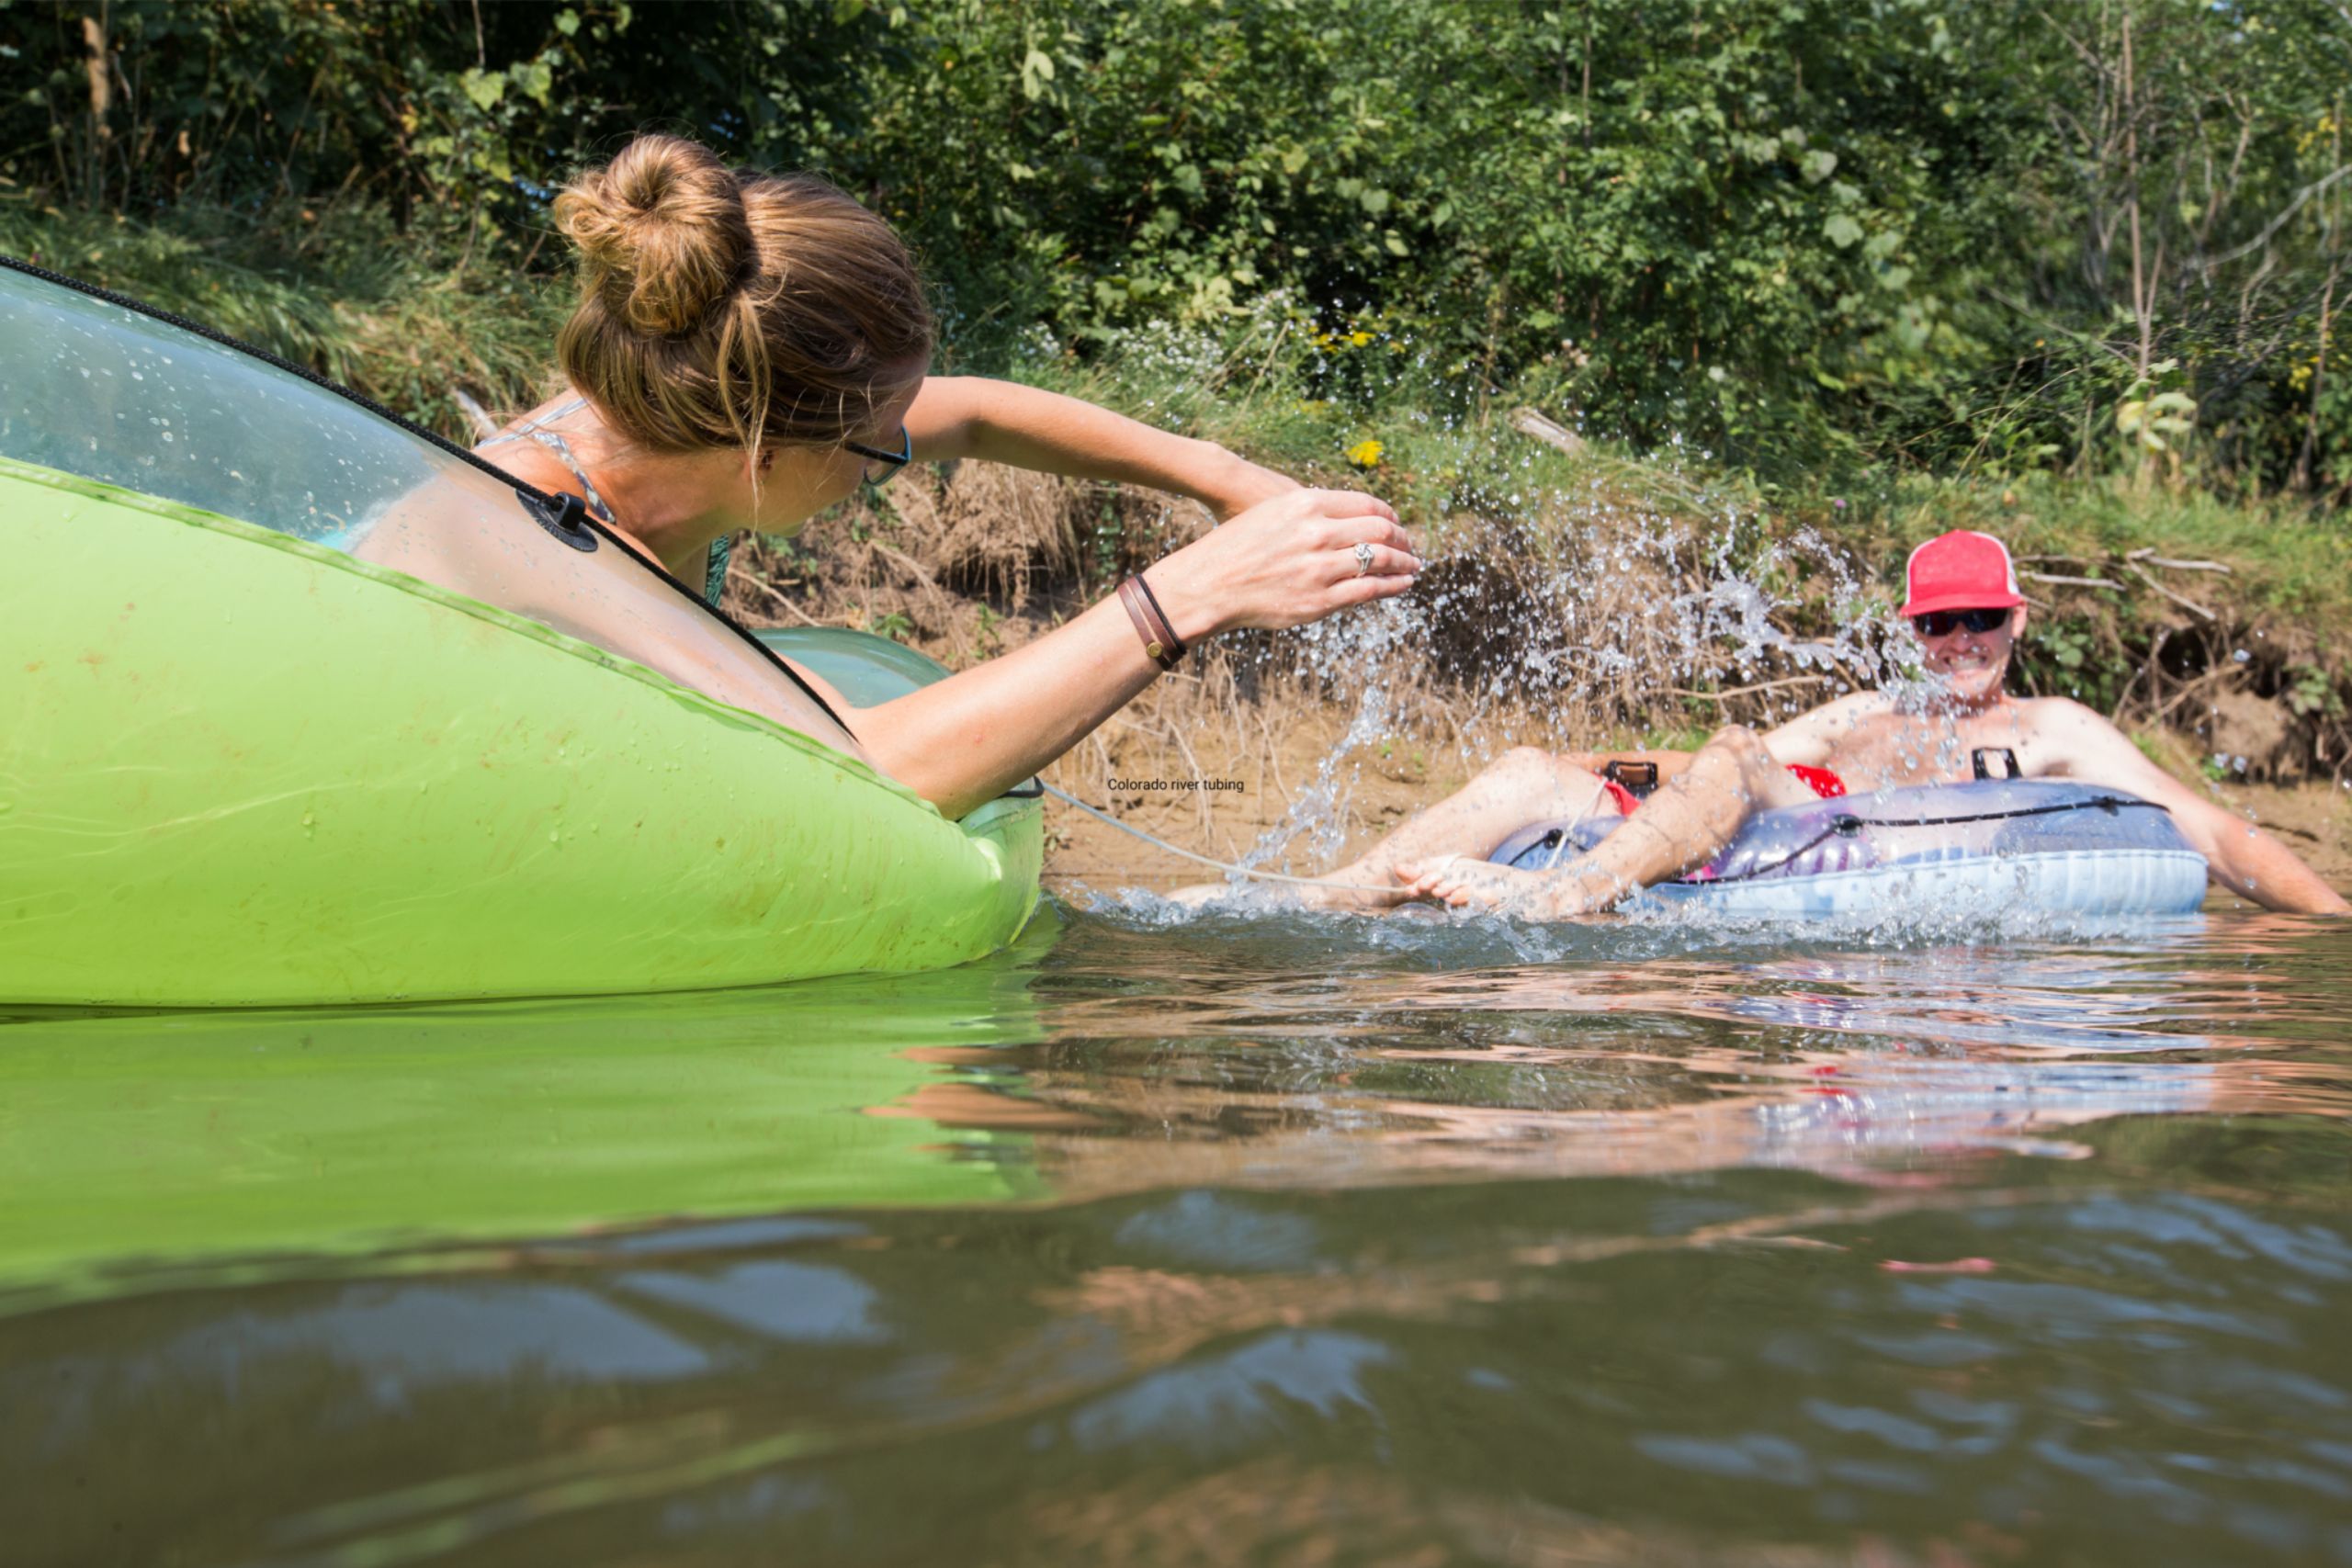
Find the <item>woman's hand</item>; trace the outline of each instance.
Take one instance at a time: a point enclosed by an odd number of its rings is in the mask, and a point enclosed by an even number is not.
[[[1238,627],[1282,628],[1306,624],[1349,607],[1402,593],[1410,588],[1423,563],[1390,506],[1374,497],[1352,491],[1298,489],[1260,503],[1148,569],[1146,578],[1179,637],[1187,641]]]
[[[853,723],[875,764],[955,818],[1001,794],[1067,751],[1159,674],[1123,607],[1108,597],[1046,637],[881,705],[856,711]],[[1149,584],[1178,636],[1187,641],[1236,626],[1293,626],[1408,588],[1421,564],[1386,504],[1354,492],[1302,491],[1261,503],[1148,569]]]

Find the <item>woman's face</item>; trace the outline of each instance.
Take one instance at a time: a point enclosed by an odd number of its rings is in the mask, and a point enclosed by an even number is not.
[[[810,518],[848,498],[869,478],[878,484],[896,472],[896,466],[856,452],[844,444],[821,446],[764,447],[764,472],[759,480],[751,525],[758,531],[786,536],[797,534]],[[905,422],[922,383],[918,378],[847,438],[877,453],[905,450]]]

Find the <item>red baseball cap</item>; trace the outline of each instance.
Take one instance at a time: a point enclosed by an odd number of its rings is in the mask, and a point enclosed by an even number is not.
[[[1907,618],[1942,609],[2011,608],[2023,603],[2011,558],[2002,541],[1984,533],[1962,530],[1946,533],[1916,547],[1906,564],[1907,599],[1898,613]]]

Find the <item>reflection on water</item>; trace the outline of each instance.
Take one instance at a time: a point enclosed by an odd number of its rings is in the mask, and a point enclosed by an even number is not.
[[[17,1481],[14,1552],[31,1562],[891,1562],[1870,1563],[2352,1561],[2352,1266],[2348,932],[2287,919],[2010,937],[1905,930],[1800,943],[1669,923],[1566,928],[1290,919],[1181,926],[1080,916],[998,961],[948,975],[707,997],[338,1014],[17,1019],[0,1027],[0,1461]]]

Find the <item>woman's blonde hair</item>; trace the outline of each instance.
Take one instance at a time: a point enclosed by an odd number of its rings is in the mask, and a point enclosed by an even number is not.
[[[657,453],[839,443],[922,378],[932,350],[933,321],[909,252],[885,221],[832,186],[810,175],[774,175],[729,170],[707,148],[673,135],[640,135],[605,165],[582,173],[555,200],[555,220],[579,251],[580,300],[557,342],[561,371],[620,434]]]

